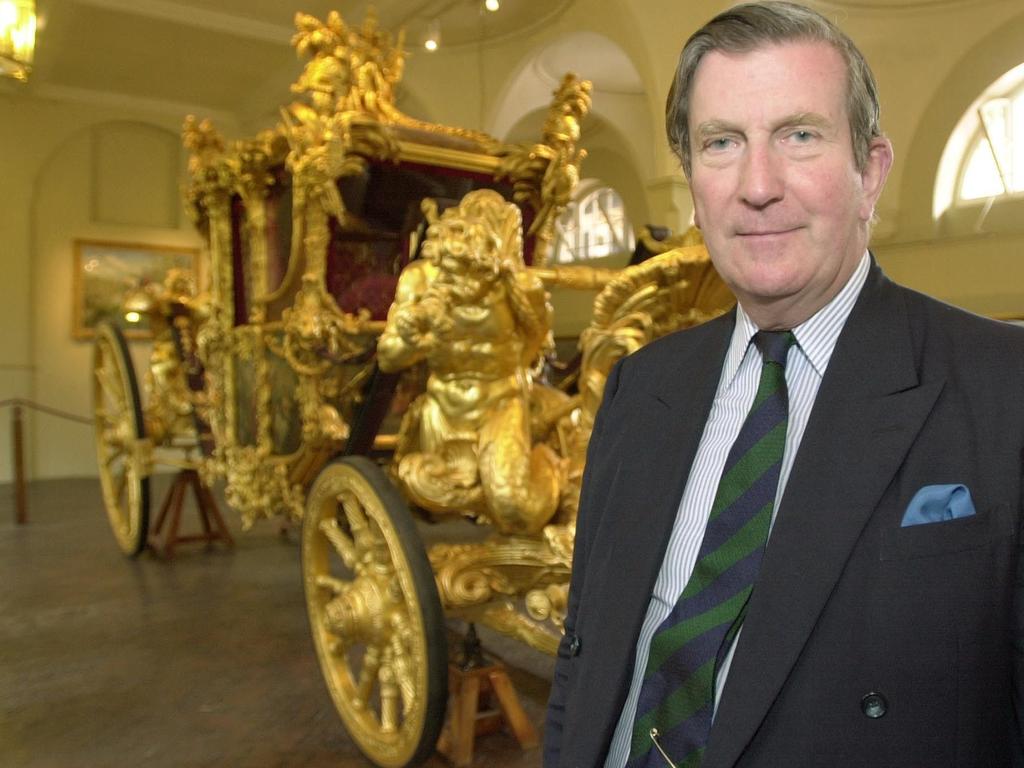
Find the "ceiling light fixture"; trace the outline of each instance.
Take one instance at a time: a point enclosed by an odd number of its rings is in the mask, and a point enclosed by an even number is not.
[[[0,0],[0,75],[12,77],[23,82],[27,80],[32,67],[35,43],[36,23],[35,0]]]
[[[485,0],[484,6],[488,11],[495,12],[499,10],[500,6],[499,0]]]
[[[440,24],[438,19],[433,19],[428,24],[426,37],[424,41],[424,46],[426,50],[432,52],[437,50],[440,46],[441,38]]]

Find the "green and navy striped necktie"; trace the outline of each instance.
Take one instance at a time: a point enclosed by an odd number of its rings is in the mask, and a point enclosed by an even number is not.
[[[769,533],[785,445],[789,406],[785,375],[786,356],[795,339],[791,331],[758,331],[753,340],[763,359],[758,389],[751,408],[726,459],[694,569],[673,610],[655,631],[638,701],[627,768],[663,768],[670,763],[682,768],[699,767],[712,722],[716,673],[741,627]]]

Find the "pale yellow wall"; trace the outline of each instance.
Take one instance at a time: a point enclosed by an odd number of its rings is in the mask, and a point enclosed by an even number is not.
[[[184,116],[172,110],[115,101],[81,103],[24,97],[0,89],[0,176],[4,181],[0,220],[3,247],[0,251],[0,399],[23,396],[80,413],[89,414],[88,345],[70,340],[71,241],[76,237],[178,244],[198,242],[178,212],[170,154]],[[874,67],[883,98],[883,126],[895,144],[897,163],[880,205],[874,247],[883,266],[895,279],[976,311],[992,314],[1024,314],[1024,202],[997,205],[983,220],[979,210],[958,210],[937,223],[930,217],[935,172],[946,138],[965,108],[996,77],[1024,59],[1024,9],[1018,0],[990,0],[976,3],[940,3],[891,11],[845,10],[841,2],[817,5],[855,37]],[[584,128],[583,143],[593,154],[582,175],[599,177],[621,190],[633,222],[686,227],[692,207],[676,161],[665,147],[662,125],[664,99],[682,42],[701,22],[725,4],[715,0],[578,0],[562,14],[524,35],[512,36],[486,46],[443,49],[433,56],[417,50],[408,63],[401,104],[413,116],[483,130],[524,141],[539,139],[546,102],[555,84],[528,78],[536,56],[583,31],[606,40],[628,58],[639,77],[640,91],[622,95],[595,88],[592,125]],[[36,417],[29,432],[30,470],[35,477],[94,473],[90,429]],[[585,320],[589,298],[559,296],[558,333],[573,333]],[[276,120],[270,112],[241,126],[231,115],[215,115],[218,126],[228,138],[248,135]],[[10,478],[8,411],[0,413],[0,481]],[[282,88],[281,104],[294,98]]]
[[[914,54],[914,66],[886,68],[879,76],[885,106],[884,123],[896,146],[897,171],[890,180],[881,209],[883,220],[875,246],[883,267],[897,280],[980,314],[1024,317],[1024,199],[997,201],[988,209],[983,201],[949,210],[938,222],[932,218],[932,203],[937,170],[948,137],[967,108],[982,91],[1004,73],[1024,61],[1024,10],[1019,3],[994,3],[939,15],[943,56],[928,58],[919,33],[909,48]]]
[[[992,234],[983,236],[883,245],[875,248],[880,264],[889,276],[899,282],[946,301],[985,315],[1024,317],[1024,234]]]
[[[0,178],[4,178],[4,204],[0,206],[0,231],[2,235],[0,294],[0,399],[23,398],[84,416],[90,416],[90,344],[71,339],[72,240],[82,238],[178,245],[198,245],[199,239],[184,219],[178,192],[182,168],[178,136],[182,117],[106,106],[29,99],[0,95]],[[95,474],[91,427],[28,412],[26,423],[26,454],[29,476],[34,478]],[[0,412],[0,483],[12,477],[9,411]]]
[[[51,157],[39,174],[33,215],[34,231],[32,302],[49,310],[37,314],[31,337],[36,356],[34,399],[85,415],[91,414],[91,343],[71,339],[71,303],[64,298],[72,295],[73,239],[80,239],[199,248],[201,241],[184,216],[179,195],[183,166],[178,134],[139,122],[116,121],[97,124],[74,134]],[[36,446],[34,474],[39,477],[94,472],[92,429],[41,415],[36,421],[33,437]],[[149,345],[131,342],[137,371],[144,371]],[[60,212],[56,221],[51,213]]]

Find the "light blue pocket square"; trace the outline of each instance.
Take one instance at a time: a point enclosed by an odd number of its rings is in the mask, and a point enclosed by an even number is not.
[[[973,516],[976,511],[968,488],[961,484],[945,484],[923,486],[911,500],[904,514],[901,525],[903,527],[940,522]]]

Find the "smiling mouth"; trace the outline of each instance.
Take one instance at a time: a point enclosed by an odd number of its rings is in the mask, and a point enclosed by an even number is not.
[[[797,231],[800,227],[792,227],[792,228],[772,230],[744,231],[739,231],[735,234],[740,237],[749,238],[764,238],[785,235]]]

